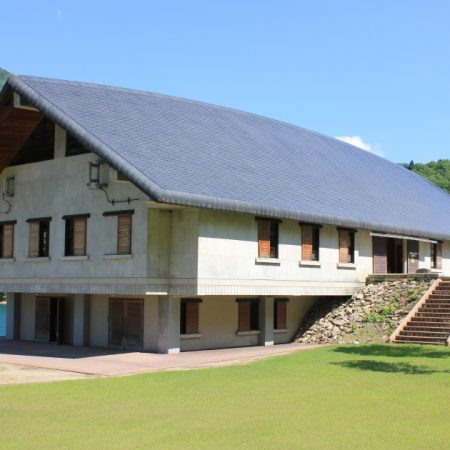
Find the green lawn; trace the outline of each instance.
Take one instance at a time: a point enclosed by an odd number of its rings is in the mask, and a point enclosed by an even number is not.
[[[283,449],[297,448],[364,449],[372,448],[387,449],[448,449],[450,440],[450,352],[448,348],[425,346],[362,345],[320,348],[246,365],[202,370],[160,373],[119,378],[110,378],[0,387],[0,448],[64,448],[129,449],[133,448],[198,449],[232,448]]]

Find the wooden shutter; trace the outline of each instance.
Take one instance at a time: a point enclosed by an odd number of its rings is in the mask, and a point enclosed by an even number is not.
[[[73,218],[73,256],[82,256],[86,255],[86,234],[87,222],[86,218]]]
[[[278,330],[287,328],[286,321],[287,302],[285,301],[275,301],[276,313],[276,321],[275,325]]]
[[[302,254],[301,259],[306,261],[310,261],[313,260],[313,226],[303,225],[302,228]]]
[[[250,302],[243,301],[239,301],[241,302],[238,302],[238,331],[249,331],[250,329]]]
[[[349,251],[350,245],[350,234],[349,230],[339,230],[339,262],[344,263],[348,263],[349,261],[350,255]]]
[[[186,302],[186,334],[199,334],[199,302]]]
[[[375,236],[373,238],[373,271],[375,274],[380,273],[387,273],[388,270],[387,265],[387,243],[386,238]]]
[[[3,253],[2,257],[5,258],[13,258],[13,253],[14,231],[14,224],[4,224],[3,227]]]
[[[418,270],[419,264],[419,242],[414,240],[408,240],[407,242],[408,264],[408,273],[414,273]]]
[[[117,254],[131,254],[131,222],[132,224],[131,218],[132,216],[128,214],[118,215],[118,225],[117,248]]]
[[[258,239],[259,247],[258,256],[262,258],[270,258],[271,254],[270,253],[270,225],[271,225],[270,221],[258,221]]]
[[[39,255],[39,241],[40,227],[40,223],[37,221],[33,222],[29,222],[29,257],[38,257]]]
[[[439,241],[436,245],[436,261],[435,268],[438,269],[442,269],[442,243],[439,243]]]

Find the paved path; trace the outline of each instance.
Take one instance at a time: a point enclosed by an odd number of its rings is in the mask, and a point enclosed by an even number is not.
[[[172,370],[182,370],[245,363],[264,358],[317,347],[317,345],[311,345],[294,343],[265,347],[250,347],[186,352],[166,355],[136,352],[117,352],[94,348],[81,348],[70,346],[60,346],[49,344],[0,340],[0,363],[74,372],[82,374],[102,376],[126,375],[149,372]]]

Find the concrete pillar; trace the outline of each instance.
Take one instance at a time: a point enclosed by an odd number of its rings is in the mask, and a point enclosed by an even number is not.
[[[90,311],[90,300],[88,295],[78,294],[74,296],[74,304],[73,317],[73,346],[85,346],[89,345]]]
[[[274,345],[274,297],[262,297],[260,303],[259,317],[260,325],[260,335],[259,344],[265,346]]]
[[[159,322],[158,353],[178,353],[180,350],[180,298],[171,296],[159,296],[159,303],[158,314]]]
[[[20,321],[21,311],[21,293],[8,293],[7,296],[6,324],[6,338],[13,340],[20,340]]]

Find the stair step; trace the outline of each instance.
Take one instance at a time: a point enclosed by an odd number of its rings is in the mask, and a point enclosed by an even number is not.
[[[424,341],[416,339],[404,340],[400,340],[397,339],[392,342],[399,344],[419,344],[424,345],[428,344],[439,345],[444,345],[446,344],[445,341],[440,342],[442,341],[432,342]]]
[[[396,336],[396,340],[403,340],[401,341],[408,340],[413,340],[418,341],[418,340],[426,342],[444,342],[444,344],[447,340],[446,338],[440,337],[416,335],[408,336],[402,335]]]
[[[404,330],[411,330],[432,331],[430,332],[437,331],[441,331],[450,334],[450,328],[448,325],[439,327],[440,326],[429,326],[413,323],[414,324],[409,323],[405,326]]]
[[[448,329],[450,330],[450,321],[448,322],[441,322],[427,321],[423,320],[423,321],[410,320],[407,324],[407,326],[413,326],[428,327],[432,327]]]
[[[434,294],[430,294],[429,299],[437,299],[446,300],[450,300],[450,295],[438,293],[432,293]]]
[[[438,307],[434,307],[431,305],[430,305],[427,307],[426,305],[419,308],[419,312],[431,312],[444,313],[450,314],[450,308]]]

